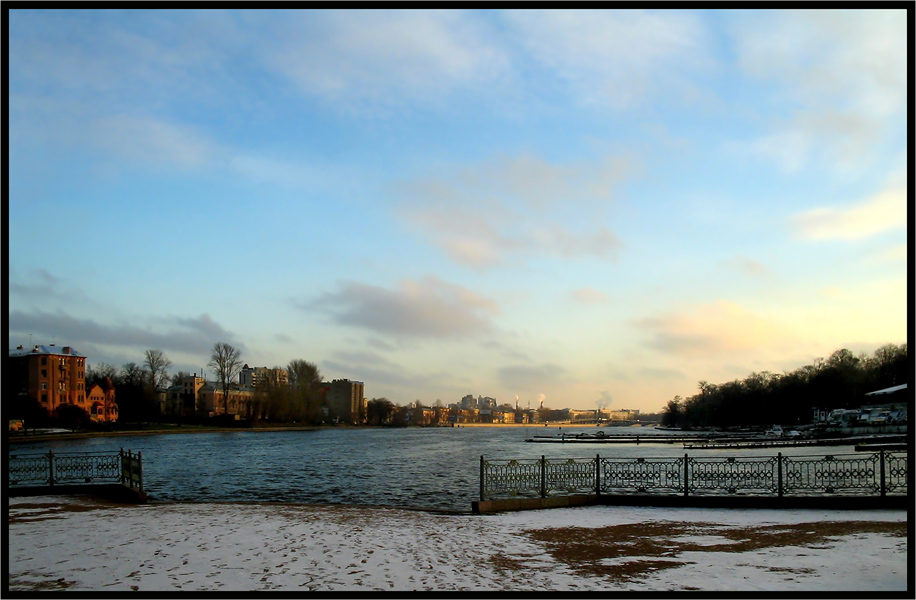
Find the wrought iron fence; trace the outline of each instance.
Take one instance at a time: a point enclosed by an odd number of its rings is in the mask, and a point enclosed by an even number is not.
[[[908,474],[907,453],[883,451],[879,453],[792,457],[782,455],[758,457],[693,458],[687,455],[670,458],[589,458],[490,460],[480,457],[480,499],[559,496],[574,494],[597,494],[761,495],[765,496],[804,495],[906,495],[908,491]]]
[[[9,453],[8,458],[8,487],[17,487],[83,483],[119,483],[143,492],[142,465],[142,454],[122,450],[118,452],[81,452],[29,454]]]

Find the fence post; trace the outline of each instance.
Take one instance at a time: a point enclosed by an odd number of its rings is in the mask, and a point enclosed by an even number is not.
[[[50,486],[54,486],[55,473],[54,460],[53,455],[53,451],[49,450],[48,454],[49,462],[49,476],[48,481]]]
[[[484,466],[484,457],[482,454],[480,457],[480,463],[479,470],[480,476],[479,491],[480,501],[484,501],[486,500],[484,476],[485,471]]]
[[[119,480],[122,485],[126,484],[125,483],[124,470],[124,451],[122,446],[119,450]]]
[[[880,472],[880,496],[885,498],[886,494],[885,464],[885,450],[881,449],[879,454]]]
[[[127,456],[128,470],[128,487],[133,488],[132,451],[128,450]]]
[[[596,454],[595,482],[595,486],[596,496],[601,496],[600,477],[600,454]]]
[[[142,456],[142,451],[138,451],[137,457],[138,461],[139,475],[138,488],[140,493],[143,494],[143,479]]]
[[[688,486],[689,482],[688,475],[688,465],[689,463],[688,456],[685,452],[684,459],[684,489],[683,496],[686,497],[688,496]]]
[[[546,458],[543,454],[540,461],[540,494],[541,498],[546,498]]]
[[[783,463],[782,461],[783,457],[780,451],[777,455],[777,489],[778,497],[783,498]]]

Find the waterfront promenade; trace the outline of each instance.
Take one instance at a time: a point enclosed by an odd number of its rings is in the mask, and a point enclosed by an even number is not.
[[[10,498],[7,557],[9,592],[83,591],[114,594],[204,591],[223,593],[262,591],[390,591],[654,592],[667,591],[790,593],[885,592],[907,597],[907,513],[903,510],[739,510],[595,506],[491,515],[459,515],[401,509],[254,503],[154,503],[137,506],[111,504],[83,497]]]

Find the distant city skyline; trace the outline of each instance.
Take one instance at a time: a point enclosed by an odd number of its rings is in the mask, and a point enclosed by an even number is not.
[[[884,344],[908,341],[907,10],[432,10],[264,10],[98,11],[9,9],[8,346],[56,343],[77,348],[91,365],[141,363],[145,349],[163,349],[173,371],[201,372],[216,341],[233,344],[251,367],[285,367],[293,358],[315,362],[324,378],[363,381],[367,398],[386,397],[397,404],[451,402],[473,393],[520,405],[659,412],[674,395],[694,395],[699,381],[726,382],[760,371],[788,372],[842,348],[867,355]]]

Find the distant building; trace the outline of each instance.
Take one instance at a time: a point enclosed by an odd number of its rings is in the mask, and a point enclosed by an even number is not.
[[[516,415],[514,410],[498,409],[492,411],[491,423],[511,424],[516,422]]]
[[[97,422],[115,422],[118,418],[118,406],[115,400],[115,387],[110,377],[106,377],[102,383],[93,385],[88,391],[89,408],[88,412],[92,421]]]
[[[194,416],[198,411],[199,390],[206,384],[205,378],[195,373],[184,377],[176,384],[171,386],[167,390],[165,404],[162,408],[162,413],[167,415],[178,416]]]
[[[610,420],[615,421],[628,421],[637,420],[639,416],[639,410],[635,409],[619,409],[621,410],[606,411]]]
[[[234,415],[236,419],[250,417],[251,403],[254,398],[255,389],[242,387],[231,383],[228,392],[228,399],[224,402],[224,391],[221,384],[217,382],[206,382],[197,392],[198,396],[196,405],[198,411],[212,417],[225,414]]]
[[[364,382],[340,379],[329,382],[323,382],[312,387],[321,407],[325,407],[327,418],[332,421],[354,424],[361,424],[366,422],[366,409],[367,403],[364,393]]]
[[[48,346],[36,345],[29,349],[20,346],[8,351],[8,402],[16,402],[24,398],[30,398],[37,402],[50,416],[55,416],[62,405],[75,405],[89,412],[92,406],[89,400],[89,392],[85,386],[86,357],[70,346],[58,347],[53,344]]]
[[[288,385],[289,381],[287,371],[279,368],[255,367],[250,367],[245,363],[239,374],[239,386],[250,388],[255,388],[264,383],[270,381],[280,385]]]

